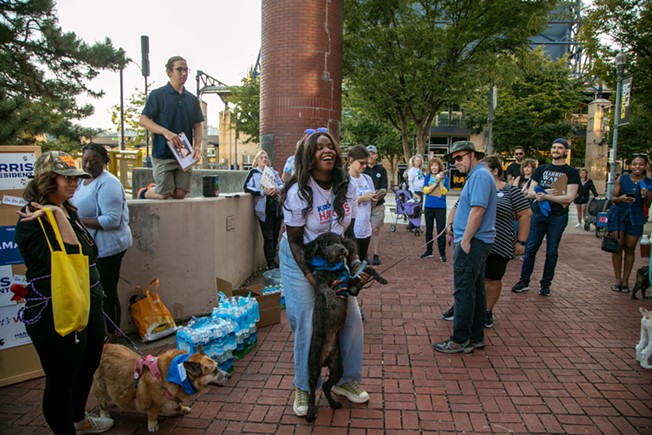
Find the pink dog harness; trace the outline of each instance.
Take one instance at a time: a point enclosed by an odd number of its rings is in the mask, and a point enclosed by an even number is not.
[[[151,355],[146,356],[137,360],[134,373],[134,378],[136,386],[137,387],[140,378],[143,374],[143,368],[147,367],[154,377],[160,382],[162,382],[162,377],[158,367],[157,362],[158,358]]]

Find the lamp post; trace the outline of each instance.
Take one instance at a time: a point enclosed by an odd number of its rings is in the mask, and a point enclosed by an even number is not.
[[[616,176],[617,153],[618,137],[618,127],[620,122],[622,90],[622,83],[624,68],[626,61],[626,55],[621,51],[615,58],[616,63],[617,79],[616,97],[614,118],[612,146],[612,153],[610,161],[610,169],[609,178],[607,184],[607,198],[612,199]]]

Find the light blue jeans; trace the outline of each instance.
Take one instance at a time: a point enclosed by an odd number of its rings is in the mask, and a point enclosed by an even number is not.
[[[279,254],[281,275],[285,298],[287,319],[294,334],[294,363],[295,375],[294,386],[304,391],[309,391],[308,357],[310,349],[312,330],[312,319],[315,300],[315,291],[306,278],[294,259],[287,238],[283,237],[280,244]],[[347,318],[340,339],[340,345],[343,362],[343,375],[339,385],[352,381],[361,382],[362,370],[363,339],[364,335],[361,314],[356,297],[348,296],[348,305]]]

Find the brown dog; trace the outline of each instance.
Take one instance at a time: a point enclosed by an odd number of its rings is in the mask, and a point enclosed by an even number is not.
[[[148,430],[153,433],[159,429],[158,422],[158,414],[187,414],[191,411],[190,407],[180,405],[181,401],[204,392],[209,384],[228,379],[228,374],[219,369],[216,362],[204,354],[202,346],[184,362],[173,368],[171,372],[185,369],[187,377],[186,390],[180,385],[167,380],[170,367],[175,357],[188,354],[184,351],[175,349],[166,351],[153,361],[151,370],[145,363],[136,380],[135,372],[137,364],[146,361],[125,346],[106,343],[104,348],[99,367],[95,373],[91,391],[98,401],[101,417],[109,417],[107,406],[110,401],[122,409],[146,413],[148,417]],[[152,369],[160,374],[153,373]]]

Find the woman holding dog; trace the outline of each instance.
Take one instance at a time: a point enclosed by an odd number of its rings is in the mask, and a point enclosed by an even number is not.
[[[125,191],[119,180],[104,168],[110,161],[106,147],[92,143],[83,147],[82,167],[93,178],[83,180],[78,183],[76,192],[71,201],[76,208],[82,222],[90,231],[93,238],[97,242],[98,251],[97,268],[100,274],[102,286],[106,296],[103,306],[108,318],[106,322],[108,342],[117,343],[118,339],[116,327],[120,327],[121,309],[117,290],[123,256],[132,244],[132,235],[129,226],[129,214]]]
[[[642,235],[646,218],[643,205],[649,206],[652,201],[652,180],[646,176],[646,169],[648,162],[648,155],[636,154],[630,164],[631,174],[625,173],[618,178],[615,184],[611,200],[613,205],[608,212],[608,218],[607,229],[612,237],[618,239],[621,248],[620,252],[612,254],[612,263],[615,277],[615,281],[611,286],[611,290],[619,292],[629,292],[628,282],[635,259],[635,249]]]
[[[294,335],[294,377],[295,395],[293,409],[296,416],[305,416],[308,410],[309,390],[308,360],[313,326],[312,320],[317,284],[309,267],[303,260],[303,246],[324,233],[331,232],[348,237],[355,243],[354,227],[358,209],[358,199],[356,189],[343,167],[340,147],[330,133],[323,131],[316,131],[307,138],[296,153],[294,176],[287,183],[282,200],[286,231],[282,238],[279,252],[282,281],[285,292],[287,318]],[[343,366],[343,375],[339,385],[331,389],[333,393],[347,397],[351,402],[362,403],[369,401],[369,395],[359,387],[362,376],[363,334],[362,320],[357,298],[348,296],[347,319],[340,338]],[[356,253],[350,253],[348,260],[351,273],[355,273],[362,265]]]
[[[44,418],[55,435],[68,435],[105,432],[113,426],[113,419],[85,415],[85,408],[95,371],[99,364],[105,337],[105,328],[102,310],[104,294],[95,263],[97,256],[97,246],[78,216],[76,209],[70,202],[80,179],[90,179],[89,174],[77,168],[71,156],[61,151],[49,151],[38,158],[34,165],[34,178],[26,187],[23,195],[28,204],[18,212],[19,216],[15,238],[27,268],[26,275],[29,285],[23,317],[27,331],[38,354],[46,378],[42,405]],[[70,254],[78,254],[80,247],[83,255],[88,257],[90,280],[90,311],[86,328],[63,336],[55,330],[51,294],[51,254],[48,242],[55,248],[58,244],[53,229],[44,212],[45,207],[51,210],[61,233],[66,252]]]

